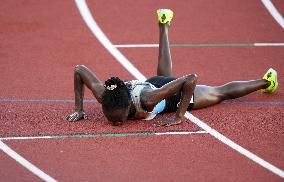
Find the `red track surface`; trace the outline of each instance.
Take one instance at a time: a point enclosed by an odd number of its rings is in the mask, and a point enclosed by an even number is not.
[[[111,137],[94,139],[72,139],[66,140],[62,139],[46,141],[39,140],[29,141],[12,141],[6,142],[13,147],[13,148],[42,169],[60,181],[189,181],[270,181],[277,181],[279,178],[251,161],[235,152],[232,152],[230,148],[226,147],[210,136],[206,135],[170,136],[142,137],[121,137],[115,138]],[[34,153],[40,153],[40,155],[34,155]]]
[[[181,136],[113,137],[103,137],[83,139],[15,140],[5,142],[21,155],[51,176],[60,181],[271,181],[282,181],[279,177],[221,143],[208,134],[198,134]],[[81,17],[73,1],[48,1],[24,0],[10,1],[6,0],[1,3],[0,12],[0,83],[0,98],[7,99],[73,99],[73,69],[76,64],[84,64],[91,68],[103,81],[113,74],[125,79],[133,78],[100,44],[90,32]],[[157,8],[167,7],[176,11],[170,32],[171,43],[242,43],[265,42],[284,42],[284,32],[260,2],[256,0],[242,2],[237,0],[203,1],[164,2],[154,1],[109,1],[87,1],[94,17],[102,29],[114,44],[127,44],[158,43],[158,29],[154,13]],[[260,78],[268,67],[273,67],[279,72],[280,86],[275,94],[264,95],[257,92],[238,100],[241,101],[284,101],[283,61],[284,55],[284,47],[172,47],[172,55],[174,62],[174,73],[178,76],[190,73],[198,73],[200,84],[218,85],[233,80],[243,80]],[[61,135],[79,133],[127,132],[140,131],[185,130],[195,131],[200,130],[196,125],[185,122],[181,125],[168,128],[155,128],[152,122],[131,121],[120,127],[114,127],[107,123],[97,103],[86,103],[85,108],[91,120],[74,123],[67,122],[63,118],[72,111],[73,103],[10,103],[0,102],[0,137],[38,135]],[[283,105],[262,105],[222,104],[214,107],[191,112],[197,117],[240,145],[280,168],[284,170],[284,140]],[[144,74],[149,77],[155,73],[157,54],[157,48],[141,48],[137,49],[121,49],[122,53]],[[38,181],[38,178],[1,152],[0,157],[0,181]],[[272,1],[283,16],[283,6],[279,0]],[[93,99],[89,91],[86,99]],[[156,119],[160,119],[169,116],[164,114]]]
[[[278,12],[282,15],[283,15],[284,11],[284,5],[281,0],[273,0],[272,2],[276,8]]]
[[[25,182],[32,181],[37,181],[39,180],[38,177],[33,174],[25,168],[18,163],[14,161],[15,160],[11,158],[4,153],[2,151],[0,154],[0,160],[1,168],[0,173],[1,177],[1,181],[21,181]]]
[[[195,1],[181,1],[177,2],[167,1],[136,1],[126,0],[119,2],[112,0],[106,2],[103,0],[97,0],[95,1],[87,1],[92,11],[95,16],[96,20],[103,30],[114,44],[141,43],[153,43],[157,42],[158,35],[156,17],[152,15],[158,8],[165,7],[169,7],[175,11],[175,15],[171,32],[171,40],[175,43],[233,43],[256,42],[283,42],[284,38],[284,32],[274,20],[259,0],[250,0],[249,2],[243,3],[237,0],[219,0],[213,2],[209,0]],[[113,17],[118,14],[124,14],[118,18]]]

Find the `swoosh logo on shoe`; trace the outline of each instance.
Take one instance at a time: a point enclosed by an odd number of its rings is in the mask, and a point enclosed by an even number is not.
[[[272,72],[269,72],[267,75],[267,79],[271,77]]]
[[[163,22],[164,22],[166,18],[165,14],[163,14],[161,18]]]
[[[275,86],[275,81],[272,81],[273,85],[272,88],[276,87]]]

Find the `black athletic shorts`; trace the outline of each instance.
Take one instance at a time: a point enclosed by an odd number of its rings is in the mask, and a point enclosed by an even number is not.
[[[181,97],[181,93],[180,92],[175,95],[170,97],[167,97],[166,100],[166,104],[165,108],[163,112],[173,112],[177,111],[178,105],[180,101]],[[159,76],[155,76],[146,80],[146,82],[148,82],[155,86],[155,87],[159,88],[168,83],[178,78],[172,77]],[[192,110],[194,103],[190,103],[187,110]],[[193,95],[193,99],[194,101],[194,97]]]

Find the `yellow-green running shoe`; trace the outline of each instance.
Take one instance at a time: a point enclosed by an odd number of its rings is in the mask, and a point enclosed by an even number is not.
[[[157,15],[159,23],[163,24],[167,24],[170,25],[170,23],[173,17],[173,11],[169,9],[158,9],[157,11]]]
[[[270,82],[270,86],[265,89],[260,90],[264,93],[271,93],[275,91],[277,89],[278,85],[277,77],[277,73],[274,69],[270,68],[265,74],[263,77],[263,79],[264,79]]]

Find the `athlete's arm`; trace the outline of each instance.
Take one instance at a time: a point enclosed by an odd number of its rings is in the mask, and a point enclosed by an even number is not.
[[[74,74],[74,83],[75,103],[75,112],[65,118],[69,121],[77,121],[82,119],[86,119],[87,117],[83,109],[84,89],[84,85],[85,85],[90,89],[97,100],[100,104],[102,101],[102,96],[105,89],[102,83],[94,73],[92,72],[86,67],[82,65],[79,65],[75,67]]]
[[[152,90],[148,89],[146,90],[142,90],[141,99],[142,107],[148,110],[153,110],[153,109],[157,103],[166,98],[174,95],[179,92],[183,93],[182,94],[181,100],[178,108],[176,113],[174,117],[166,119],[166,120],[156,123],[156,125],[165,125],[167,126],[175,124],[179,124],[184,117],[184,115],[187,110],[189,104],[196,85],[197,80],[197,76],[195,75],[187,75],[185,76],[177,79],[169,83],[158,89]]]

